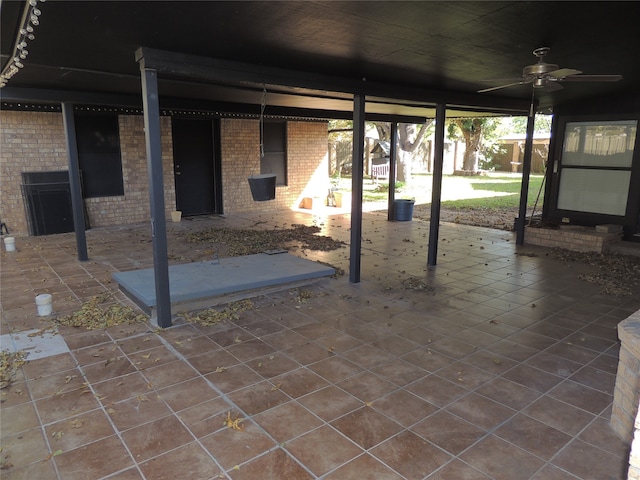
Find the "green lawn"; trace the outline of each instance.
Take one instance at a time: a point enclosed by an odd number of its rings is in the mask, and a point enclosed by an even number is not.
[[[501,209],[518,207],[520,199],[521,179],[512,177],[493,177],[484,181],[471,177],[469,184],[474,191],[483,192],[496,192],[495,196],[474,197],[443,201],[442,205],[448,208],[456,208],[460,209],[469,208]],[[527,204],[530,208],[534,205],[544,177],[540,175],[530,176]],[[445,186],[445,182],[443,179],[443,193]]]
[[[518,207],[521,184],[521,177],[517,175],[492,174],[480,176],[461,176],[447,175],[443,176],[442,193],[442,207],[464,209],[470,208],[501,209]],[[416,203],[430,203],[431,197],[432,175],[414,175],[412,183],[405,185],[399,185],[396,189],[396,198],[415,198]],[[388,195],[388,185],[383,183],[376,184],[369,180],[365,180],[363,198],[364,202],[382,202],[386,200]],[[530,175],[528,206],[533,206],[543,181],[543,175]],[[351,182],[351,178],[341,178],[340,185],[343,189],[349,190]]]

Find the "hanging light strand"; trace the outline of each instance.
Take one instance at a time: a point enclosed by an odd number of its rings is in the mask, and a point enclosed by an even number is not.
[[[0,74],[0,88],[6,86],[9,80],[24,67],[24,63],[29,53],[28,48],[28,42],[35,40],[34,29],[39,25],[40,21],[41,11],[38,7],[38,2],[43,3],[47,0],[30,0],[25,6],[23,14],[21,25],[16,41],[12,57]]]

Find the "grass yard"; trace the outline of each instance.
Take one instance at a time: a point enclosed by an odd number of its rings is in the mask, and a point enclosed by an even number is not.
[[[509,209],[518,207],[521,184],[521,175],[517,174],[509,175],[493,173],[480,176],[461,176],[447,175],[443,176],[442,193],[442,206],[446,208],[459,209]],[[396,190],[395,198],[414,198],[417,204],[427,204],[431,202],[432,180],[432,174],[414,175],[411,183],[406,185],[400,185]],[[388,184],[365,180],[363,198],[365,203],[383,203],[387,201],[388,193]],[[533,207],[543,182],[543,175],[530,175],[528,206]],[[346,191],[351,188],[351,178],[341,178],[339,186]],[[539,208],[542,200],[538,200]]]
[[[449,208],[463,209],[468,208],[503,209],[518,207],[520,199],[521,177],[483,177],[479,179],[471,177],[456,177],[467,179],[472,191],[464,198],[443,201],[443,206]],[[542,185],[543,179],[543,175],[532,175],[530,178],[527,205],[531,208],[535,203],[537,197]],[[443,180],[443,199],[446,188],[451,186],[448,180]],[[474,192],[479,196],[473,196]]]

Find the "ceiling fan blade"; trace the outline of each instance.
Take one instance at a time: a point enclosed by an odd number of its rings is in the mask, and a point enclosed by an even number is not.
[[[497,90],[510,87],[512,86],[521,85],[530,82],[522,81],[512,83],[503,85],[495,87],[492,87],[484,89],[478,90],[477,93],[483,93]]]
[[[558,79],[562,79],[569,76],[573,75],[577,75],[583,73],[580,70],[563,68],[564,69],[560,69],[553,71],[549,72],[547,75],[554,78]]]
[[[496,78],[486,79],[480,80],[480,82],[485,83],[497,83],[504,84],[522,81],[523,77],[504,77],[500,78]]]
[[[564,88],[558,81],[547,81],[542,89],[547,92],[550,92],[560,90]]]
[[[562,81],[581,82],[615,82],[619,81],[623,79],[623,75],[574,75],[563,78]]]

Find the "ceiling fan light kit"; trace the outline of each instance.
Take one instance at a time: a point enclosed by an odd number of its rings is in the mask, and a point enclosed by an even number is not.
[[[497,90],[517,85],[532,84],[534,89],[558,90],[564,88],[558,83],[563,81],[584,82],[615,82],[622,79],[622,75],[582,75],[582,71],[574,69],[564,68],[560,68],[558,64],[545,63],[545,57],[551,49],[548,47],[541,47],[533,50],[533,55],[538,57],[538,62],[523,68],[522,78],[513,78],[509,83],[493,87],[478,90],[478,94]]]

